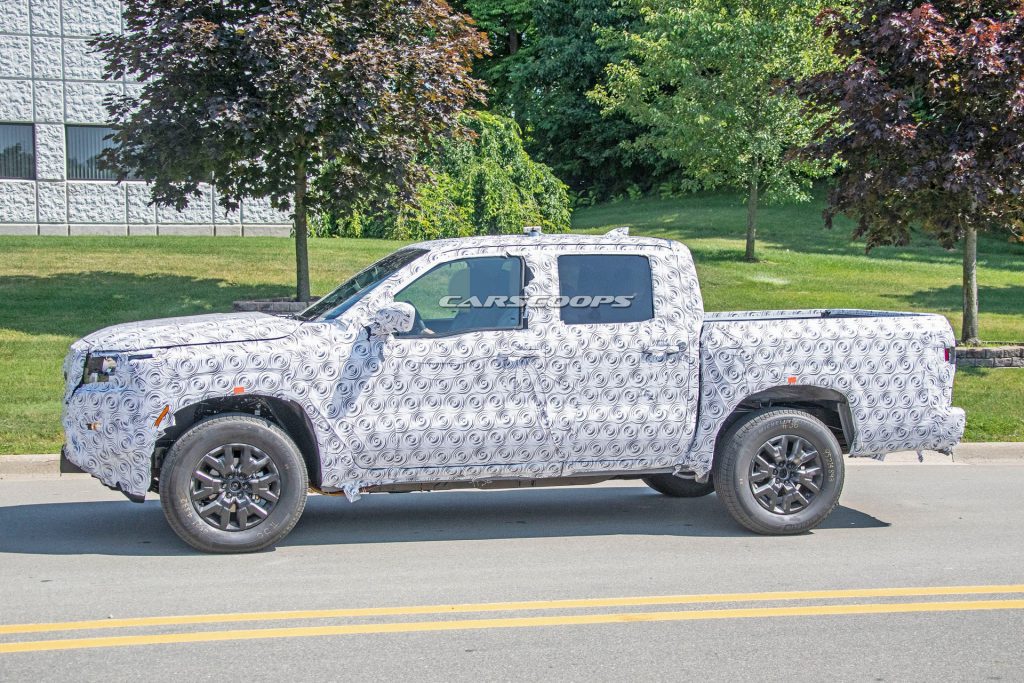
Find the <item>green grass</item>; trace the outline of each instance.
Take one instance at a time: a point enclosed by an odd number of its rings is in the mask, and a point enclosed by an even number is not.
[[[290,295],[294,279],[292,241],[273,238],[0,238],[0,453],[56,452],[60,445],[60,364],[69,342],[102,326],[125,321],[228,310],[233,300]],[[960,298],[958,257],[927,242],[900,249],[880,249],[866,256],[862,245],[850,241],[847,223],[828,233],[821,228],[821,203],[763,209],[759,264],[742,262],[744,206],[736,196],[703,195],[680,200],[646,200],[609,204],[578,211],[574,223],[578,229],[597,232],[619,225],[631,225],[635,232],[683,240],[695,254],[708,310],[807,307],[871,307],[942,312],[958,325]],[[969,411],[968,440],[1024,440],[1024,370],[975,370],[959,372],[954,401]],[[1024,247],[984,238],[979,259],[982,336],[989,340],[1024,341]],[[311,267],[314,293],[323,293],[365,265],[397,248],[398,242],[340,239],[311,241]]]

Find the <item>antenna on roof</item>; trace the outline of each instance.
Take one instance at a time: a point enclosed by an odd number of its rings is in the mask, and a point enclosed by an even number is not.
[[[629,236],[629,226],[622,226],[613,229],[607,232],[605,236]]]
[[[522,230],[525,236],[535,237],[541,235],[541,226],[524,226]]]

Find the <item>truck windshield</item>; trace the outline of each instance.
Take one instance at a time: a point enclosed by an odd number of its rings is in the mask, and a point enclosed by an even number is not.
[[[422,249],[403,249],[392,254],[366,268],[296,316],[303,320],[332,320],[340,316],[370,291],[393,274],[427,252]]]

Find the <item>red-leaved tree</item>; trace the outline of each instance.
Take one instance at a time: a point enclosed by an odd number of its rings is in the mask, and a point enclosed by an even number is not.
[[[328,206],[346,214],[359,204],[395,192],[407,197],[426,173],[417,160],[424,150],[463,130],[458,119],[464,108],[483,101],[483,84],[471,74],[472,60],[485,54],[487,42],[469,18],[439,0],[124,0],[124,33],[99,36],[91,42],[107,57],[105,76],[116,80],[127,75],[142,82],[138,92],[108,100],[108,110],[117,129],[104,160],[124,178],[130,174],[151,184],[153,202],[182,208],[201,194],[200,185],[213,181],[222,207],[235,210],[244,198],[267,198],[273,207],[293,212],[296,243],[296,299],[310,299],[307,241],[307,212]]]
[[[1024,222],[1024,3],[1020,0],[865,0],[851,14],[832,10],[819,17],[834,38],[837,52],[848,61],[844,70],[819,75],[800,84],[814,111],[834,111],[834,128],[823,127],[820,141],[805,151],[825,159],[839,155],[845,162],[830,193],[825,216],[827,224],[839,212],[856,219],[855,237],[865,237],[868,247],[907,244],[915,226],[937,238],[948,249],[963,241],[963,343],[978,342],[977,233],[983,230],[1019,230]]]

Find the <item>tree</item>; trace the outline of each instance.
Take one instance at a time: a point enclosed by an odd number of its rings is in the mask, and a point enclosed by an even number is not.
[[[834,112],[829,121],[837,125],[823,132],[821,141],[806,150],[818,158],[841,154],[845,162],[830,193],[826,221],[838,213],[850,214],[857,222],[855,237],[866,237],[868,247],[907,244],[916,225],[948,248],[963,240],[963,343],[977,343],[979,337],[976,265],[977,231],[1020,228],[1024,219],[1024,4],[1017,0],[935,0],[931,3],[893,0],[871,0],[850,18],[830,11],[820,19],[834,37],[836,53],[851,60],[842,71],[809,79],[802,88],[816,109]]]
[[[806,114],[798,97],[783,86],[792,79],[803,78],[835,66],[835,57],[814,22],[823,0],[637,0],[643,22],[635,29],[608,36],[607,40],[623,42],[626,58],[607,67],[608,84],[596,88],[593,95],[607,113],[622,113],[650,130],[635,141],[678,163],[684,174],[683,189],[710,189],[721,186],[745,189],[747,202],[746,260],[756,260],[757,209],[762,196],[770,200],[808,201],[811,180],[833,171],[832,161],[799,159],[786,154],[792,146],[806,144],[825,119],[823,113]]]
[[[509,72],[510,66],[518,60],[517,55],[533,30],[532,15],[535,5],[545,0],[454,0],[452,5],[472,16],[482,30],[487,33],[492,53],[476,64],[475,71],[488,85],[490,105],[518,120],[518,104],[523,94],[523,84],[515,80]]]
[[[131,172],[152,184],[152,201],[181,208],[200,193],[200,184],[214,182],[222,207],[235,210],[243,197],[267,197],[275,208],[292,211],[295,226],[297,299],[309,300],[306,214],[320,202],[340,207],[352,206],[390,188],[407,194],[424,172],[414,161],[419,150],[459,131],[458,115],[466,105],[482,98],[482,83],[470,76],[471,61],[486,51],[486,40],[465,17],[440,0],[206,0],[125,0],[123,34],[101,36],[92,43],[107,55],[106,78],[134,77],[143,83],[138,94],[110,99],[107,105],[118,129],[105,160],[125,178]]]
[[[462,114],[462,123],[474,133],[472,139],[447,140],[422,159],[432,178],[417,188],[414,202],[405,202],[393,195],[382,203],[345,214],[325,212],[314,217],[314,232],[324,236],[360,236],[419,240],[487,234],[520,234],[523,226],[538,225],[547,233],[568,231],[571,224],[567,187],[554,176],[549,168],[531,159],[524,149],[518,125],[510,119],[487,111]]]
[[[673,164],[649,150],[621,144],[636,139],[644,129],[621,114],[602,115],[600,107],[586,95],[603,79],[606,66],[622,57],[618,44],[598,43],[599,33],[611,30],[624,31],[640,18],[635,7],[612,0],[576,0],[572,2],[538,2],[532,14],[532,29],[522,48],[510,62],[507,71],[516,91],[515,106],[517,121],[525,128],[527,149],[533,157],[547,164],[575,190],[595,198],[620,193],[631,187],[649,189],[676,169]]]

